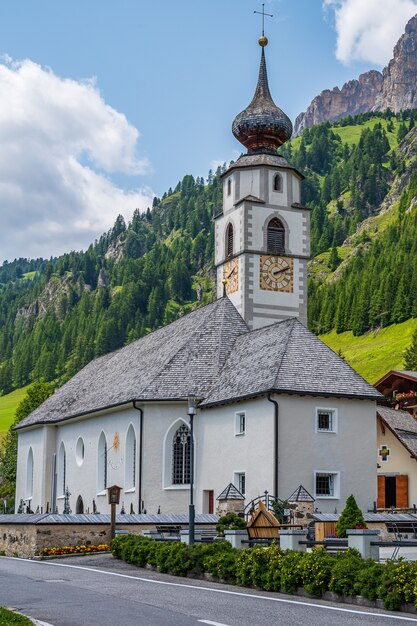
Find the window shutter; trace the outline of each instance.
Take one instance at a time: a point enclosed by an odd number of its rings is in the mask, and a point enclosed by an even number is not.
[[[377,504],[377,508],[385,508],[385,502],[386,504],[385,495],[385,476],[383,475],[378,475],[378,485]]]
[[[396,477],[396,508],[408,508],[408,475],[400,475]]]

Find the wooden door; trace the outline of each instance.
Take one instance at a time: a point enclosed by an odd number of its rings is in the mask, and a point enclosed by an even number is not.
[[[397,475],[396,478],[396,508],[408,508],[408,475]]]
[[[385,508],[385,476],[383,475],[378,475],[378,482],[377,487],[378,485],[377,498],[377,508]]]

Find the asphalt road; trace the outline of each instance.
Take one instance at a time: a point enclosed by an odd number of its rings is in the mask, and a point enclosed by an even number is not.
[[[110,554],[42,562],[0,557],[0,605],[18,608],[24,613],[55,626],[198,626],[202,624],[217,626],[328,626],[336,625],[371,626],[410,624],[417,626],[417,617],[388,613],[381,611],[304,599],[280,594],[270,594],[242,588],[174,577],[136,568],[122,562],[113,560]]]

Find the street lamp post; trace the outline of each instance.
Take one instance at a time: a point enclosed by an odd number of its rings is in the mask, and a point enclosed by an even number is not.
[[[193,419],[196,412],[196,397],[191,394],[188,397],[188,412],[190,428],[190,492],[189,515],[189,543],[192,544],[195,542],[195,510],[193,494],[194,496],[194,449],[193,426]]]

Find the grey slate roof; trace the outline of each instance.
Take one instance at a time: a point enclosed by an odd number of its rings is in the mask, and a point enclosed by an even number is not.
[[[6,514],[0,516],[0,524],[32,524],[36,525],[51,524],[110,524],[110,514],[71,514],[67,515],[61,514]],[[116,514],[116,524],[183,524],[188,526],[189,520],[188,514]],[[198,524],[216,524],[219,518],[217,514],[195,514],[195,522]]]
[[[301,179],[304,179],[303,174],[288,162],[286,158],[278,154],[261,153],[259,154],[244,154],[225,171],[221,176],[221,179],[230,174],[230,172],[236,169],[248,167],[258,167],[263,165],[268,166],[285,168],[294,170],[299,175]]]
[[[417,459],[417,420],[412,417],[407,411],[397,410],[381,406],[377,408],[377,412],[380,417],[410,453],[413,456]]]
[[[231,483],[229,483],[229,484],[221,493],[216,499],[219,501],[228,500],[244,500],[245,498],[241,492]]]
[[[209,406],[239,398],[255,396],[268,390],[280,392],[365,398],[377,400],[384,397],[373,387],[369,384],[342,359],[320,340],[303,326],[296,318],[281,322],[238,336],[234,347],[217,381],[202,405]]]
[[[307,490],[301,485],[293,492],[293,494],[287,498],[288,502],[314,502],[315,500]]]
[[[18,428],[40,423],[51,423],[75,416],[92,412],[108,406],[115,406],[134,400],[157,400],[186,398],[192,391],[198,397],[205,397],[218,376],[232,348],[237,336],[248,331],[246,324],[228,298],[222,298],[191,313],[119,350],[93,360],[19,424]]]
[[[375,399],[384,397],[295,318],[250,332],[248,327],[229,299],[225,297],[195,311],[119,350],[101,357],[91,362],[19,424],[18,429],[42,423],[52,423],[134,401],[171,400],[185,399],[191,393],[204,400],[200,405],[204,407],[262,394],[270,391]]]
[[[374,522],[395,522],[406,521],[417,522],[417,515],[413,514],[385,513],[364,513],[364,518],[365,522],[369,523]],[[341,514],[319,513],[315,513],[313,516],[313,520],[321,522],[337,522]]]

